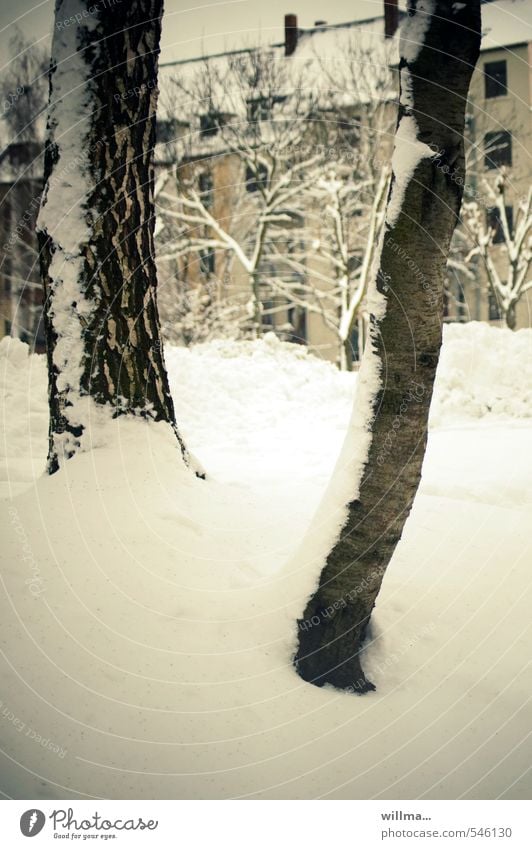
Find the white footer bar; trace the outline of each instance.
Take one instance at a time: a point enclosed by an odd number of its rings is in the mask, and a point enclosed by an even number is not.
[[[508,849],[532,849],[532,821],[530,804],[525,801],[203,801],[116,800],[88,801],[10,800],[0,803],[0,830],[2,845],[9,848],[21,846],[47,847],[68,844],[126,847],[183,847],[194,849],[311,849],[341,845],[342,849],[396,846],[416,849],[460,846]],[[29,838],[35,838],[35,844],[29,844]]]

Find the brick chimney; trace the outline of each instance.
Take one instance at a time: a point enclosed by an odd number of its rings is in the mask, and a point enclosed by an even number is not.
[[[399,20],[398,7],[398,0],[384,0],[384,24],[385,38],[389,39],[393,37],[398,27]]]
[[[298,31],[297,16],[293,14],[285,14],[285,56],[290,56],[295,52],[298,41]]]

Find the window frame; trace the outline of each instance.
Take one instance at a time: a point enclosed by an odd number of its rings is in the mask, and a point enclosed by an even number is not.
[[[245,169],[245,180],[244,180],[247,193],[254,193],[268,188],[268,169],[265,167],[261,168],[260,163],[256,174],[255,172],[250,164],[246,163]]]
[[[484,95],[485,99],[493,99],[499,97],[505,97],[508,93],[508,65],[506,59],[500,59],[484,63],[483,69],[484,75]],[[496,70],[497,66],[504,69],[504,73],[499,76],[504,76],[504,81],[500,80]]]
[[[208,210],[212,209],[214,202],[214,179],[211,171],[201,171],[198,176],[198,193],[205,208]]]
[[[503,317],[503,313],[499,303],[499,299],[498,298],[490,286],[488,290],[488,321],[500,321]]]
[[[496,245],[505,243],[504,232],[501,219],[499,212],[499,207],[495,206],[486,208],[486,224],[488,228],[495,231],[492,243]],[[513,205],[505,205],[505,210],[510,236],[513,232]]]

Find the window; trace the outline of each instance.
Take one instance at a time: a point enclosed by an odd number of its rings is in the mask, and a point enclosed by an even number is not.
[[[198,178],[198,189],[202,202],[206,209],[212,209],[214,198],[214,190],[212,174],[209,172],[201,172]]]
[[[485,165],[485,169],[492,169],[503,166],[512,166],[512,140],[511,133],[507,131],[498,131],[486,133],[484,137]]]
[[[273,310],[274,311],[277,305],[275,301],[271,298],[261,298],[262,308],[262,327],[269,327],[273,328],[275,326]]]
[[[271,118],[275,106],[285,101],[287,97],[275,95],[276,96],[260,96],[247,99],[247,117],[249,122],[253,123],[259,121],[266,121]]]
[[[343,142],[354,145],[358,143],[360,139],[361,117],[356,114],[340,116],[337,120],[337,128]]]
[[[10,277],[12,270],[9,254],[3,253],[2,259],[4,257],[6,261],[4,265],[3,272],[3,284],[2,288],[5,294],[9,294],[11,291],[11,281]]]
[[[215,273],[215,252],[213,248],[209,248],[204,250],[200,251],[200,269],[202,274],[207,277]]]
[[[504,60],[485,63],[484,67],[485,99],[503,96],[507,94],[507,62]]]
[[[178,122],[172,119],[173,120],[158,120],[156,124],[156,131],[157,141],[161,143],[168,143],[176,140],[178,132]]]
[[[456,316],[458,321],[464,321],[467,317],[467,306],[465,297],[465,293],[463,285],[458,281],[457,285],[456,298]]]
[[[298,306],[289,306],[287,310],[287,319],[291,329],[287,337],[287,341],[297,344],[305,344],[307,340],[307,317],[305,308]]]
[[[260,98],[255,98],[247,100],[247,116],[249,122],[265,121],[269,119],[271,115],[271,110],[270,103],[267,98],[262,97]]]
[[[221,123],[221,114],[214,112],[209,112],[200,116],[200,134],[204,136],[213,136],[217,134]]]
[[[488,295],[489,321],[496,321],[501,319],[502,315],[497,298],[494,294],[490,288]]]
[[[504,234],[498,206],[488,209],[486,214],[487,226],[494,231],[493,244],[500,244],[504,242]],[[505,206],[506,217],[510,233],[513,232],[513,206]]]
[[[362,352],[361,347],[360,331],[359,330],[358,324],[355,324],[352,329],[349,342],[351,351],[351,356],[354,363],[360,361]]]
[[[246,189],[249,192],[255,192],[262,188],[265,189],[268,183],[268,168],[263,164],[259,163],[256,168],[249,165],[246,168],[246,173],[245,177]]]

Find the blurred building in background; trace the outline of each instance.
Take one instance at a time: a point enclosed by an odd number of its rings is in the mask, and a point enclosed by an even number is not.
[[[12,335],[27,343],[38,353],[44,352],[44,334],[42,320],[42,287],[40,279],[37,241],[35,227],[41,197],[43,165],[41,144],[34,141],[22,141],[8,145],[0,156],[0,335]]]
[[[477,217],[491,232],[491,255],[503,283],[511,260],[500,214],[484,184],[496,185],[498,175],[504,175],[506,222],[511,231],[531,184],[532,138],[532,4],[526,0],[495,0],[483,4],[483,37],[480,60],[474,74],[467,111],[468,173],[465,190],[466,202],[478,204]],[[160,176],[179,160],[180,173],[198,181],[196,187],[216,220],[228,227],[236,205],[250,203],[260,186],[260,174],[247,172],[238,156],[225,145],[219,122],[235,120],[235,115],[212,114],[207,96],[192,119],[172,107],[171,82],[173,74],[190,75],[199,72],[206,58],[220,66],[250,53],[248,48],[180,62],[161,64],[156,175]],[[42,303],[35,224],[42,184],[42,144],[34,140],[8,143],[0,153],[0,335],[12,334],[43,350]],[[338,339],[318,308],[309,308],[309,290],[326,293],[335,285],[326,282],[323,267],[305,247],[330,236],[314,222],[314,234],[301,235],[301,216],[293,215],[284,238],[285,261],[281,261],[274,246],[256,271],[264,307],[264,324],[284,338],[306,344],[326,359],[338,360]],[[249,296],[249,276],[217,246],[193,255],[182,254],[172,265],[159,266],[163,284],[160,298],[163,317],[180,325],[183,342],[199,341],[208,323],[216,334],[223,325],[231,332],[244,325]],[[310,28],[300,28],[296,15],[285,15],[285,41],[267,46],[267,51],[308,76],[311,86],[316,86],[325,62],[332,62],[354,43],[371,52],[376,66],[388,65],[395,91],[379,93],[387,124],[393,129],[397,84],[398,28],[403,13],[392,0],[383,3],[383,14],[369,20],[335,23],[319,20]],[[466,227],[454,251],[445,305],[445,321],[478,320],[501,323],[505,322],[498,296],[489,290],[483,256],[474,254]],[[341,116],[331,114],[341,100],[335,98],[319,118],[345,124],[345,144],[356,150],[369,106],[345,92]],[[515,305],[515,328],[531,326],[531,291]],[[375,161],[390,161],[391,132],[381,130],[375,148]],[[267,122],[273,118],[260,98],[250,103],[246,120]],[[292,300],[267,285],[274,277],[298,295]],[[363,323],[354,328],[351,342],[356,356],[363,344]],[[530,231],[520,262],[530,261]],[[331,88],[331,79],[323,80],[324,91]],[[159,238],[158,254],[167,237]],[[186,138],[186,156],[181,155]]]

